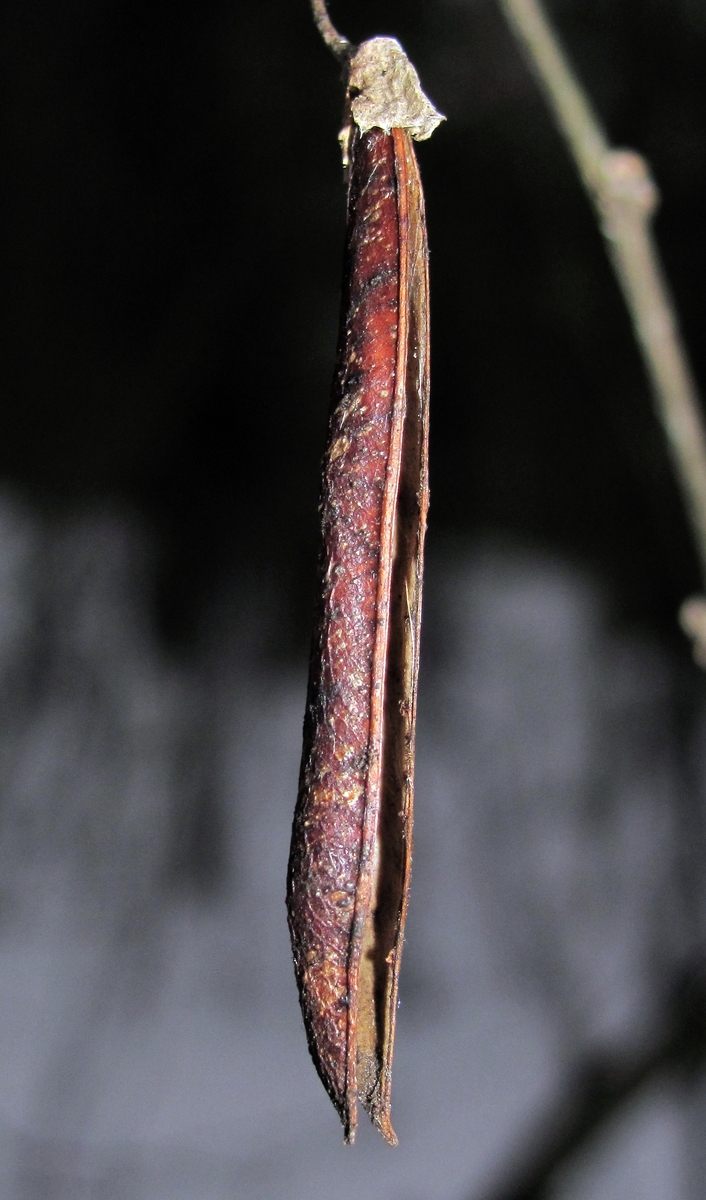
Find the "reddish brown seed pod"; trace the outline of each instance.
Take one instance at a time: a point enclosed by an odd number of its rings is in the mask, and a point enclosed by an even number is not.
[[[296,974],[310,1050],[320,1076],[344,1124],[346,1140],[354,1141],[359,1098],[388,1143],[397,1143],[390,1121],[390,1086],[399,972],[411,866],[414,748],[424,535],[428,502],[427,462],[429,380],[427,243],[421,184],[409,127],[368,125],[357,103],[370,101],[371,85],[361,74],[373,75],[373,92],[380,70],[369,66],[382,47],[385,78],[390,76],[390,45],[395,58],[403,53],[392,39],[377,39],[362,46],[353,60],[348,91],[353,120],[344,142],[350,170],[341,331],[321,489],[322,541],[319,568],[319,596],[311,659],[299,793],[294,819],[288,878],[288,911]]]

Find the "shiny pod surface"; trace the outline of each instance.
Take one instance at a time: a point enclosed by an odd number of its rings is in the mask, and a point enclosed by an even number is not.
[[[427,507],[428,379],[428,281],[423,199],[414,150],[408,131],[374,129],[352,137],[341,331],[321,489],[322,532],[318,604],[311,659],[299,793],[294,820],[288,879],[288,913],[300,999],[312,1057],[352,1142],[359,1098],[388,1142],[397,1142],[390,1121],[390,1083],[399,969],[410,875],[415,723],[423,546]]]

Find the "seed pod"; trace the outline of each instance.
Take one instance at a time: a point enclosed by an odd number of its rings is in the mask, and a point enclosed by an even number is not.
[[[416,75],[395,41],[376,39],[362,45],[351,63],[348,98],[352,121],[342,138],[349,169],[347,233],[340,339],[321,489],[322,541],[319,568],[319,595],[311,658],[299,793],[294,819],[288,878],[288,911],[296,974],[310,1050],[318,1072],[342,1120],[347,1142],[354,1139],[359,1098],[388,1143],[397,1143],[390,1121],[390,1083],[400,960],[410,878],[415,724],[424,536],[428,501],[427,464],[429,375],[427,250],[423,197],[411,136],[429,136],[430,106],[419,90],[414,96],[415,110],[404,128],[399,93]],[[386,128],[377,94],[381,75],[394,86],[395,124]]]

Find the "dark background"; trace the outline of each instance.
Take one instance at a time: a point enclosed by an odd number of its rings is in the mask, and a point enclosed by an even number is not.
[[[306,0],[140,0],[9,0],[0,11],[1,207],[0,611],[0,1190],[4,1200],[178,1196],[330,1197],[336,1189],[375,1199],[489,1196],[507,1170],[526,1187],[538,1157],[556,1173],[556,1132],[576,1121],[568,1176],[552,1195],[704,1199],[706,1102],[703,1026],[688,1015],[705,956],[706,720],[704,681],[674,620],[679,603],[700,585],[695,557],[625,310],[567,152],[492,0],[332,0],[332,18],[354,42],[378,33],[398,35],[447,121],[419,151],[429,213],[432,291],[432,494],[420,705],[415,866],[395,1068],[396,1157],[370,1137],[349,1153],[306,1053],[284,919],[284,881],[300,751],[317,535],[317,490],[338,319],[345,197],[337,142],[343,94],[337,66],[314,30]],[[646,154],[663,195],[656,231],[699,380],[706,381],[701,320],[705,273],[706,7],[704,0],[553,0],[548,6],[613,141]],[[624,1080],[638,1062],[637,1081],[605,1103],[599,1081]]]
[[[147,517],[160,558],[153,613],[165,637],[185,647],[193,637],[202,601],[227,574],[252,568],[274,572],[287,598],[279,650],[299,653],[308,638],[315,552],[318,469],[335,347],[345,198],[336,139],[343,96],[337,67],[315,33],[305,0],[169,0],[10,0],[1,19],[4,183],[0,229],[3,307],[0,478],[11,488],[52,513],[115,502]],[[679,644],[674,610],[699,585],[695,559],[628,321],[591,215],[565,150],[493,2],[444,3],[440,0],[342,0],[331,5],[332,18],[353,42],[377,34],[397,35],[419,69],[424,87],[449,120],[419,152],[428,205],[433,305],[432,543],[450,534],[499,536],[567,555],[608,583],[616,622],[644,626]],[[556,0],[548,6],[614,143],[645,153],[663,195],[656,230],[699,380],[705,371],[701,316],[706,267],[703,198],[706,181],[706,8],[696,0]]]

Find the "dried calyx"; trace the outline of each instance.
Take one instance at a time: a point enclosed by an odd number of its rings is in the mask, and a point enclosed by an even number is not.
[[[343,154],[344,166],[348,165],[350,138],[355,125],[362,134],[373,128],[380,128],[388,133],[394,128],[407,129],[415,140],[427,140],[445,118],[434,107],[422,90],[417,72],[397,40],[392,38],[378,37],[362,43],[352,55],[349,65],[344,127],[339,136]]]

